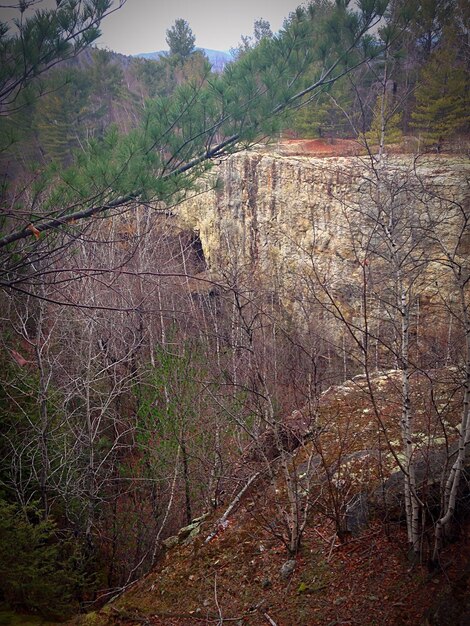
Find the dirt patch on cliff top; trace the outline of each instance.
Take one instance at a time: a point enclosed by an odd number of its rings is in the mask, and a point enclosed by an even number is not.
[[[366,146],[357,139],[322,138],[308,139],[293,139],[285,138],[267,148],[286,156],[307,156],[320,158],[354,156],[359,156],[368,154]],[[456,139],[446,141],[438,153],[435,146],[431,145],[425,146],[421,144],[418,138],[411,136],[403,136],[399,142],[386,145],[387,154],[416,154],[425,152],[429,154],[468,154],[470,147],[470,140],[467,136]],[[369,147],[372,153],[377,153],[379,147],[371,144]]]
[[[365,149],[356,140],[350,139],[333,139],[319,138],[317,139],[285,139],[279,142],[278,147],[279,151],[283,154],[290,155],[301,155],[319,157],[352,156],[365,154]]]

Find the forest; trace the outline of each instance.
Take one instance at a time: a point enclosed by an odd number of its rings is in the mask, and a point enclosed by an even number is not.
[[[0,624],[29,624],[26,617],[91,625],[228,623],[253,624],[465,624],[465,612],[425,617],[435,597],[432,581],[470,580],[469,528],[470,364],[470,7],[465,0],[315,0],[290,14],[277,34],[264,19],[255,22],[253,35],[244,37],[224,70],[214,72],[184,19],[167,25],[168,52],[155,60],[128,57],[96,46],[100,24],[120,3],[109,0],[63,0],[51,9],[31,0],[19,3],[15,26],[0,22]],[[367,581],[382,560],[403,574],[380,582],[385,599],[380,616],[359,602],[377,603],[380,590],[350,591],[358,606],[347,606],[341,550]],[[291,151],[305,141],[337,150],[331,159]],[[316,541],[322,544],[314,575],[306,567]],[[248,579],[246,599],[233,582],[240,572]],[[358,555],[371,544],[375,565]],[[275,602],[292,585],[283,610]],[[157,604],[143,595],[151,581]]]

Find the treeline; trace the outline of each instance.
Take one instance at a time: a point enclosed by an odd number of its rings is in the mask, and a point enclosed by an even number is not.
[[[291,127],[299,137],[356,138],[373,146],[379,145],[383,122],[386,143],[396,143],[405,135],[412,135],[420,140],[422,149],[429,147],[440,149],[445,141],[469,133],[470,53],[468,37],[469,4],[463,1],[425,0],[407,3],[396,0],[389,5],[384,21],[377,30],[377,45],[387,43],[387,51],[327,87],[295,115]],[[328,3],[324,3],[324,10],[329,11]]]
[[[123,134],[137,126],[143,114],[145,100],[150,97],[171,95],[177,86],[188,80],[203,80],[210,72],[210,65],[202,53],[196,52],[184,61],[173,55],[154,61],[128,58],[103,49],[84,50],[76,59],[64,62],[57,68],[53,69],[34,89],[22,91],[12,113],[0,118],[0,160],[3,172],[11,177],[31,168],[32,164],[56,162],[62,165],[69,165],[73,162],[74,152],[86,150],[90,140],[101,140],[113,125]]]

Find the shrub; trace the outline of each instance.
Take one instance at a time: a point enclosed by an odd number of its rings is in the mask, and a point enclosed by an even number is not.
[[[77,541],[60,534],[54,521],[50,519],[42,520],[39,511],[33,507],[25,511],[0,498],[0,593],[11,606],[40,614],[49,619],[61,619],[69,616],[78,609],[78,595],[86,584],[80,546]]]

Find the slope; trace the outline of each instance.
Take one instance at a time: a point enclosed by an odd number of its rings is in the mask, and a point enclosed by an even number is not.
[[[469,529],[463,508],[459,516],[460,543],[450,545],[442,555],[442,571],[430,570],[422,563],[411,563],[406,552],[406,531],[402,526],[401,489],[393,454],[399,454],[399,371],[375,373],[372,383],[375,396],[386,419],[386,438],[375,420],[364,376],[359,376],[322,394],[314,425],[294,453],[279,454],[267,464],[248,450],[240,466],[237,488],[221,507],[180,530],[179,534],[163,542],[159,558],[149,574],[132,585],[102,609],[81,619],[81,625],[146,624],[150,625],[221,624],[299,626],[345,624],[378,625],[465,624],[470,552],[465,540]],[[454,370],[435,370],[414,378],[414,392],[423,399],[416,411],[416,439],[424,442],[420,449],[425,467],[419,489],[431,491],[437,477],[433,461],[440,452],[440,442],[429,438],[435,424],[429,413],[430,377],[447,403],[445,418],[450,426],[458,421],[459,392],[455,390]],[[285,522],[289,510],[283,462],[287,457],[302,512],[308,503],[309,509],[301,548],[296,556],[288,555],[285,546]],[[359,494],[367,506],[355,507]]]

